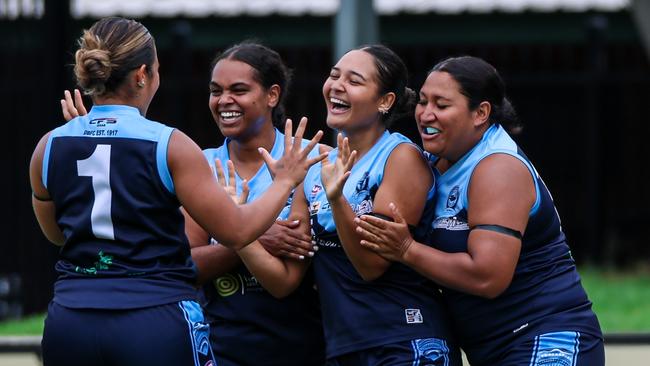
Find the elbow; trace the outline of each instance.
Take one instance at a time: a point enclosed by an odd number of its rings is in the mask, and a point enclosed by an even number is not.
[[[510,281],[486,280],[479,283],[472,291],[474,295],[491,300],[496,298],[506,291],[509,285]]]
[[[367,269],[359,270],[357,271],[362,279],[367,282],[371,282],[378,279],[379,278],[385,273],[386,269],[387,268],[369,268],[371,269]]]

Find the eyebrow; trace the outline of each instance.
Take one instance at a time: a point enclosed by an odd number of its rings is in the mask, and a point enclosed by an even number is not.
[[[360,78],[364,81],[367,81],[367,79],[361,74],[355,71],[351,70],[349,72],[354,75],[359,77]],[[332,71],[333,70],[340,72],[342,71],[340,69],[336,67],[332,67]]]
[[[229,88],[233,89],[234,88],[238,88],[245,87],[243,88],[249,87],[249,84],[248,84],[244,82],[237,82],[235,83],[230,85]],[[209,86],[223,88],[221,85],[213,81],[210,81]]]

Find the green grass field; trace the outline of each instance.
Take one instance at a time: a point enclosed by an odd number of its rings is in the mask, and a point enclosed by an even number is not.
[[[590,298],[594,304],[594,308],[600,320],[602,328],[605,333],[622,332],[650,332],[650,271],[638,271],[634,273],[627,273],[601,270],[590,268],[580,268],[580,272],[583,279],[583,284],[587,291]],[[0,322],[0,335],[41,335],[43,328],[44,313],[17,320]]]

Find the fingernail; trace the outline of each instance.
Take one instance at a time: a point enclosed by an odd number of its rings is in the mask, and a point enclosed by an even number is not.
[[[291,223],[296,224],[298,224],[300,221],[299,220],[295,220]]]
[[[312,245],[316,246],[317,242],[316,244],[316,241],[312,240],[311,243]]]
[[[315,256],[314,255],[314,252],[310,251],[309,253],[308,251],[308,256],[311,257]]]
[[[315,252],[319,250],[319,247],[316,245],[314,245],[312,249],[313,249],[314,253]]]
[[[306,258],[302,255],[300,255],[299,258],[300,260],[304,260]]]

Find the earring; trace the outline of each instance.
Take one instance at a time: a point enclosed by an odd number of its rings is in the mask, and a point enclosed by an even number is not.
[[[380,108],[378,109],[379,113],[382,113],[380,114],[384,115],[388,113],[388,110],[385,108]]]
[[[145,82],[144,80],[140,80],[139,82],[138,80],[138,84],[137,82],[138,87],[143,88],[145,86]]]

